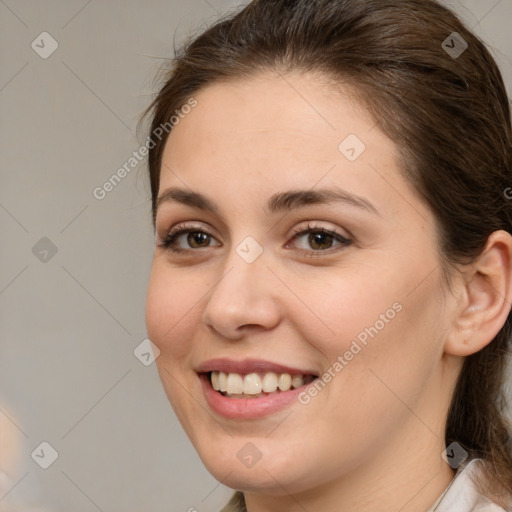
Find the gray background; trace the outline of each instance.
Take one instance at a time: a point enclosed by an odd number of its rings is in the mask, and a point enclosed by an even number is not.
[[[145,366],[132,353],[146,337],[144,317],[145,296],[152,255],[153,234],[150,219],[149,187],[143,162],[101,201],[92,195],[142,144],[135,127],[154,90],[153,78],[163,60],[172,56],[174,38],[178,44],[190,31],[197,31],[243,1],[213,0],[153,0],[149,2],[130,0],[0,0],[0,151],[2,178],[0,192],[1,265],[0,270],[0,446],[0,470],[5,471],[0,486],[0,510],[93,512],[186,511],[193,507],[200,512],[218,511],[232,493],[207,473],[176,419],[162,389],[155,365]],[[512,88],[512,0],[469,0],[451,3],[492,49],[504,74],[510,95]],[[30,455],[45,440],[58,451],[58,459],[44,471]],[[30,45],[45,30],[59,43],[56,52],[43,60]],[[19,457],[13,462],[12,451],[17,445]]]

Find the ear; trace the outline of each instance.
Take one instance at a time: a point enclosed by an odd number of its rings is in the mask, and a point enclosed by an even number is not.
[[[453,320],[452,328],[445,342],[445,353],[458,356],[467,356],[477,352],[489,344],[504,325],[510,311],[512,302],[512,236],[504,230],[494,231],[489,237],[484,250],[478,260],[467,266],[463,271],[463,282],[461,288],[460,299],[456,314]]]

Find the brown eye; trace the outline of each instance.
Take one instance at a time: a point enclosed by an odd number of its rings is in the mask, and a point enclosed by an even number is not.
[[[173,230],[163,239],[159,239],[159,247],[175,252],[184,252],[211,247],[210,242],[214,239],[213,235],[202,229],[198,229],[197,227],[187,227],[180,225]],[[185,240],[185,246],[183,246],[183,242],[178,245],[179,240]]]
[[[199,246],[199,248],[202,248],[204,243],[210,239],[211,238],[208,234],[203,232],[197,231],[194,232],[190,231],[187,236],[186,238],[187,242],[191,247],[196,248]]]
[[[310,233],[308,237],[308,242],[313,248],[322,250],[323,249],[328,249],[332,244],[334,240],[334,236],[323,232],[317,232],[315,233]]]
[[[297,233],[292,237],[294,241],[307,235],[305,239],[307,247],[300,247],[309,253],[309,254],[318,253],[318,255],[337,246],[333,244],[334,241],[338,242],[338,246],[349,246],[352,242],[352,241],[333,231],[328,230],[324,228],[318,228],[310,227]]]

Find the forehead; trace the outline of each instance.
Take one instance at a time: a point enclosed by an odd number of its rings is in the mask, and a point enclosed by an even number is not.
[[[169,138],[169,145],[172,145],[172,140],[182,136],[202,136],[201,145],[211,145],[227,142],[226,136],[232,140],[258,136],[262,142],[265,134],[273,146],[287,142],[298,147],[303,139],[316,139],[316,143],[324,140],[327,145],[334,143],[346,132],[358,133],[362,136],[374,123],[367,112],[357,100],[354,90],[346,86],[335,87],[324,79],[308,74],[283,75],[267,72],[242,81],[219,82],[208,86],[195,95],[198,104],[191,113],[174,128]]]
[[[352,133],[365,143],[367,154],[371,151],[384,155],[394,152],[394,144],[375,128],[375,122],[356,98],[354,90],[344,85],[335,87],[326,80],[310,74],[298,73],[287,75],[268,72],[243,81],[218,82],[208,86],[195,95],[197,106],[174,127],[168,138],[163,157],[164,162],[191,168],[198,162],[202,168],[206,159],[209,163],[209,169],[242,164],[243,168],[258,167],[263,171],[291,163],[295,172],[300,172],[300,162],[319,165],[347,161],[339,149],[340,143]]]
[[[357,99],[356,91],[343,85],[336,86],[315,76],[306,74],[283,75],[266,73],[248,80],[214,83],[194,95],[198,105],[175,126],[169,136],[164,150],[160,181],[160,193],[168,187],[184,186],[217,198],[219,203],[237,203],[240,208],[267,198],[277,191],[302,188],[337,186],[361,196],[367,196],[373,204],[387,205],[388,210],[396,210],[403,198],[413,202],[419,198],[400,174],[396,146],[376,125],[374,120]],[[355,148],[362,153],[355,159],[347,158],[345,140],[361,145]],[[378,207],[380,211],[386,212],[386,207]]]

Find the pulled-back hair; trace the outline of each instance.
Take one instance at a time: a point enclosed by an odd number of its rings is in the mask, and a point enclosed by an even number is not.
[[[401,171],[432,210],[435,220],[441,266],[447,285],[458,265],[471,263],[481,254],[491,233],[499,229],[512,233],[512,204],[505,192],[512,184],[512,133],[509,102],[500,71],[483,42],[468,29],[453,12],[434,0],[256,0],[216,22],[202,33],[187,40],[179,49],[164,77],[165,83],[145,114],[152,113],[151,132],[168,122],[174,112],[201,90],[214,83],[249,79],[261,72],[309,72],[339,84],[351,85],[382,131],[397,145]],[[506,416],[505,374],[511,336],[512,318],[510,314],[496,338],[479,352],[466,357],[449,407],[445,435],[446,447],[455,441],[471,455],[488,462],[478,484],[480,492],[505,508],[509,508],[512,489],[512,427]],[[163,151],[167,134],[149,150],[148,159],[154,224]]]

